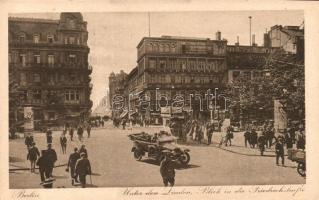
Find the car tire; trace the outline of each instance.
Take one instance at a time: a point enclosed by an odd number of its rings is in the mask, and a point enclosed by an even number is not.
[[[181,164],[186,165],[188,164],[190,160],[190,156],[188,152],[184,152],[180,157],[180,159],[179,159],[181,163]]]
[[[297,170],[298,173],[303,177],[307,176],[306,175],[306,173],[304,163],[298,163]]]
[[[134,151],[134,159],[138,161],[140,161],[142,158],[142,154],[140,150],[136,149]]]

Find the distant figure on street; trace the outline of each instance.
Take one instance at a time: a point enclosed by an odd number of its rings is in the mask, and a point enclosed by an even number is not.
[[[49,173],[49,177],[52,177],[52,174],[55,162],[57,161],[57,155],[55,150],[53,148],[52,150],[52,145],[50,144],[48,144],[48,149],[46,150],[46,154],[48,157],[48,163]]]
[[[85,188],[86,186],[86,175],[91,175],[91,167],[90,162],[87,157],[85,153],[83,152],[80,154],[81,158],[77,160],[75,167],[75,171],[77,175],[78,173],[79,178],[82,188]]]
[[[71,182],[73,186],[74,184],[74,182],[78,182],[77,173],[76,175],[75,169],[76,163],[79,158],[80,160],[80,154],[78,152],[78,148],[74,148],[74,153],[70,154],[68,161],[68,164],[66,169],[67,173],[70,169]]]
[[[63,155],[64,154],[66,154],[67,143],[67,139],[64,133],[62,133],[60,137],[60,142]]]
[[[126,122],[126,120],[123,120],[122,123],[123,130],[125,130]]]
[[[279,158],[281,158],[282,164],[284,167],[284,147],[283,140],[280,138],[278,138],[278,142],[277,140],[275,147],[276,157],[276,164],[279,165]]]
[[[28,151],[29,149],[32,145],[33,141],[34,143],[33,135],[32,137],[31,133],[27,133],[29,134],[25,137],[25,146],[26,144]]]
[[[81,146],[79,150],[79,154],[84,153],[86,154],[86,157],[88,157],[88,153],[86,147],[85,149],[85,145],[81,145]]]
[[[88,138],[90,138],[91,127],[89,123],[87,126],[87,130]]]
[[[296,135],[296,145],[297,149],[301,149],[304,150],[305,148],[305,136],[302,130],[301,130],[297,132]]]
[[[244,134],[244,137],[245,147],[247,147],[247,143],[250,147],[250,140],[251,134],[249,130],[247,129]]]
[[[47,144],[52,144],[53,139],[52,134],[52,132],[50,128],[49,127],[46,133]]]
[[[291,133],[290,129],[288,132],[287,129],[284,129],[284,135],[287,148],[288,149],[293,148],[293,138],[291,134]]]
[[[212,142],[212,138],[214,129],[214,125],[212,123],[208,123],[207,128],[207,132],[208,144],[209,146]]]
[[[257,147],[258,134],[255,129],[252,129],[250,142],[251,146],[251,148],[255,148],[256,145]]]
[[[102,118],[101,122],[103,128],[104,126],[104,120]]]
[[[35,166],[38,156],[40,156],[40,153],[38,149],[35,145],[36,143],[33,142],[30,148],[29,149],[27,157],[27,160],[29,160],[31,165],[30,169],[31,173],[35,172]]]
[[[160,173],[162,177],[163,181],[165,187],[169,185],[168,184],[169,182],[170,186],[174,186],[175,182],[175,173],[174,164],[169,155],[165,155],[164,159],[161,161],[160,168]]]
[[[69,130],[70,140],[73,141],[74,129],[74,128],[72,125]]]
[[[228,146],[228,142],[230,147],[231,145],[231,139],[233,139],[233,131],[232,126],[228,126],[230,127],[227,127],[227,131],[226,136],[225,146]]]
[[[82,141],[83,135],[83,130],[82,125],[80,125],[77,130],[77,133],[79,141]]]

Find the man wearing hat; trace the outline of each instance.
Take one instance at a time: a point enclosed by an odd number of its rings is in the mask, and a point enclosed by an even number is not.
[[[79,178],[82,188],[85,188],[86,186],[86,175],[90,175],[91,173],[91,166],[89,160],[87,159],[87,155],[83,152],[80,154],[81,158],[77,160],[75,168],[75,173],[78,174]]]
[[[165,156],[163,160],[161,162],[160,167],[160,171],[163,181],[165,187],[169,185],[168,184],[169,182],[170,186],[174,186],[175,182],[175,175],[174,164],[169,155],[167,154],[165,154]]]
[[[49,178],[49,159],[47,155],[47,151],[46,150],[42,150],[41,153],[41,155],[37,161],[37,166],[39,166],[39,172],[42,184],[45,180],[45,179]]]
[[[281,158],[282,164],[284,167],[284,147],[283,140],[282,138],[278,138],[278,142],[277,140],[275,147],[276,157],[276,164],[279,165],[279,158]]]
[[[49,173],[49,177],[52,177],[52,173],[54,166],[54,164],[57,160],[57,155],[55,150],[53,148],[52,150],[52,145],[50,144],[48,144],[48,150],[47,148],[46,153],[48,157],[48,163]]]
[[[30,169],[31,173],[34,172],[35,172],[35,167],[36,161],[38,157],[39,155],[40,157],[40,153],[38,149],[35,145],[36,144],[34,141],[29,149],[27,157],[27,160],[30,160],[31,165]]]
[[[77,182],[78,182],[77,179],[77,174],[75,172],[75,168],[77,160],[80,159],[80,154],[78,152],[78,148],[75,147],[74,149],[74,153],[73,153],[69,156],[68,165],[66,169],[66,171],[69,171],[70,168],[70,173],[72,180],[72,185],[74,185],[74,181]]]
[[[82,152],[85,153],[87,158],[88,158],[88,153],[86,147],[85,149],[85,145],[81,145],[79,152],[80,155]]]

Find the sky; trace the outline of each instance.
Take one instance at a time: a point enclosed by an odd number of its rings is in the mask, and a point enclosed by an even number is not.
[[[263,44],[263,33],[273,25],[301,25],[304,19],[303,11],[201,11],[191,12],[150,12],[150,24],[147,12],[111,12],[89,13],[82,13],[84,20],[87,21],[87,26],[89,35],[88,44],[90,48],[89,61],[93,68],[92,75],[91,73],[93,88],[91,98],[93,102],[93,111],[101,99],[106,95],[108,88],[108,77],[111,72],[118,73],[121,69],[128,73],[136,66],[137,54],[136,47],[143,37],[149,36],[149,23],[150,25],[150,35],[153,37],[159,37],[163,35],[194,37],[208,38],[215,39],[215,33],[221,30],[222,37],[228,41],[228,44],[235,44],[239,35],[239,43],[243,45],[249,45],[249,21],[248,17],[252,16],[252,34],[256,34],[256,42],[259,46]],[[24,13],[22,14],[10,14],[10,16],[39,18],[54,19],[59,19],[59,13]]]

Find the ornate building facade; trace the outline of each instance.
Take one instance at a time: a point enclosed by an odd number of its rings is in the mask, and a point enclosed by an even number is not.
[[[212,40],[208,38],[193,38],[166,36],[158,37],[146,37],[141,40],[137,47],[137,67],[131,71],[134,84],[130,84],[131,88],[128,93],[132,96],[129,98],[130,106],[130,110],[138,110],[141,118],[160,120],[167,115],[171,116],[174,112],[174,106],[172,104],[177,96],[182,97],[184,101],[183,109],[177,112],[188,112],[192,110],[191,115],[196,118],[207,118],[210,116],[207,109],[202,111],[199,106],[207,108],[207,103],[205,94],[209,91],[213,93],[214,88],[219,88],[221,91],[227,83],[226,50],[227,40],[221,40],[221,35],[219,31],[216,34],[216,40]],[[150,103],[148,109],[141,110],[140,100]],[[137,101],[136,94],[143,97]],[[167,109],[157,107],[165,107],[164,104],[168,104]]]
[[[90,113],[92,105],[90,97],[92,87],[90,75],[92,71],[92,67],[88,64],[88,55],[90,50],[87,44],[88,37],[87,24],[83,19],[81,13],[60,13],[60,20],[56,20],[21,18],[9,17],[9,66],[10,84],[9,88],[10,96],[10,122],[24,121],[24,127],[27,129],[38,129],[44,126],[60,126],[69,121],[82,121],[86,119]]]

